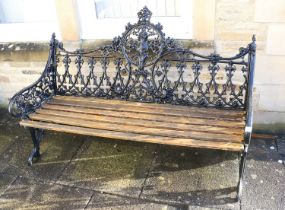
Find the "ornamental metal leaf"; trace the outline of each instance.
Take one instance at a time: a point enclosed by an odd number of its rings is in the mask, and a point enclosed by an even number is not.
[[[163,32],[163,26],[159,23],[153,24],[151,20],[152,12],[145,6],[138,14],[138,21],[132,24],[128,22],[122,35],[114,38],[111,43],[91,50],[81,49],[74,51],[67,51],[61,42],[57,41],[53,35],[50,44],[50,53],[46,67],[42,75],[37,82],[16,94],[10,101],[10,112],[17,116],[25,117],[28,113],[32,112],[43,103],[55,95],[68,95],[102,97],[136,101],[217,107],[245,109],[249,77],[252,66],[250,66],[256,49],[255,39],[246,47],[240,49],[237,55],[230,57],[223,57],[218,54],[214,53],[207,56],[199,54],[181,46],[173,39],[165,36]]]

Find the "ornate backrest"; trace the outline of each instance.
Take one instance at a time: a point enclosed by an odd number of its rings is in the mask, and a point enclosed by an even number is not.
[[[180,46],[171,38],[166,38],[161,24],[154,24],[150,22],[152,13],[145,6],[138,14],[138,22],[134,24],[128,23],[125,31],[121,36],[114,38],[112,44],[108,45],[92,50],[84,50],[82,49],[71,52],[66,50],[61,43],[56,42],[55,59],[56,75],[56,94],[61,95],[91,96],[113,98],[146,102],[168,103],[190,105],[198,105],[231,108],[245,108],[251,55],[255,50],[253,46],[255,40],[245,48],[240,48],[240,52],[236,56],[228,58],[224,58],[215,53],[208,56],[201,55]]]

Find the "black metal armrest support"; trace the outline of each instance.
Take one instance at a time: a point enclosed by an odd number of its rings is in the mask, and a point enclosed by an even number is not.
[[[40,78],[36,82],[29,86],[23,89],[14,95],[10,100],[8,109],[10,114],[15,117],[27,118],[28,114],[35,111],[41,104],[51,98],[56,92],[56,81],[55,77],[56,77],[55,59],[56,47],[58,42],[55,38],[55,34],[53,34],[50,43],[50,50],[47,63],[45,68]]]
[[[239,171],[239,180],[237,197],[238,201],[241,198],[242,190],[243,177],[245,166],[246,159],[251,139],[252,130],[253,124],[253,107],[252,103],[253,91],[254,71],[255,67],[255,59],[256,49],[255,36],[253,36],[252,43],[248,45],[249,53],[249,67],[248,84],[246,102],[246,122],[244,136],[244,150],[241,155],[241,159]]]
[[[246,105],[247,109],[246,110],[246,119],[245,134],[244,138],[245,142],[245,150],[247,150],[247,148],[250,142],[251,138],[253,123],[253,107],[252,103],[253,93],[253,86],[254,76],[256,49],[255,38],[253,35],[253,41],[250,45],[249,43],[249,68],[248,85],[248,89]]]

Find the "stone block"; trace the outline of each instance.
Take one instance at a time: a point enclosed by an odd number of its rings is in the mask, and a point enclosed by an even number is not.
[[[61,0],[56,0],[55,3],[56,8],[58,16],[58,20],[61,33],[63,40],[72,41],[77,41],[80,39],[79,28],[80,28],[76,4],[75,1]]]
[[[254,123],[257,124],[263,124],[272,125],[278,123],[283,124],[284,126],[285,122],[285,112],[281,112],[265,111],[256,111],[254,114]],[[285,128],[283,125],[283,129],[285,132]]]
[[[217,21],[216,24],[217,29],[215,35],[216,39],[222,40],[241,41],[245,41],[250,42],[253,34],[255,34],[257,39],[257,41],[266,41],[267,29],[267,25],[263,23],[256,23],[251,21],[247,22],[241,21]]]
[[[276,55],[285,55],[285,43],[284,39],[285,31],[285,24],[271,24],[268,28],[267,42],[266,45],[266,52],[267,54]]]
[[[205,40],[213,40],[214,38],[215,18],[215,0],[194,0],[193,3],[193,37],[194,39]]]
[[[0,75],[0,84],[3,83],[9,83],[10,81],[8,77],[6,76]]]
[[[285,22],[285,1],[283,0],[276,0],[272,1],[264,0],[256,0],[255,3],[255,13],[254,21],[261,22],[269,22],[267,23],[276,22]]]
[[[223,20],[227,21],[231,20],[238,21],[250,21],[253,19],[254,15],[254,1],[245,1],[227,0],[223,0],[221,1],[217,1],[216,6],[216,21],[223,21]]]
[[[261,53],[257,53],[256,59],[255,74],[255,84],[258,85],[274,85],[281,84],[285,85],[285,77],[281,76],[285,74],[285,67],[284,69],[285,63],[285,56],[274,56],[268,55]]]
[[[268,111],[276,111],[285,112],[285,99],[284,95],[285,89],[285,85],[256,85],[257,90],[260,92],[259,110]]]
[[[225,31],[223,32],[217,33],[218,38],[222,40],[226,40],[243,41],[249,41],[252,36],[254,33],[253,31],[253,33],[246,31],[248,32],[235,32],[229,31]]]
[[[253,96],[252,101],[253,99],[253,108],[254,110],[258,110],[260,97],[260,93],[255,89],[257,88],[254,88]]]
[[[0,62],[0,68],[9,68],[10,66],[10,62]]]
[[[233,56],[239,53],[239,48],[242,47],[248,47],[246,46],[250,43],[249,39],[248,41],[232,41],[216,40],[215,43],[216,47],[216,51],[223,56]],[[261,42],[257,41],[257,51],[261,53],[264,52],[265,47],[264,42]]]
[[[31,65],[32,64],[28,61],[13,61],[15,62],[10,62],[10,66],[13,67],[30,67]]]
[[[46,61],[37,61],[33,62],[34,61],[30,62],[32,68],[41,68],[43,70],[44,69],[46,65]]]

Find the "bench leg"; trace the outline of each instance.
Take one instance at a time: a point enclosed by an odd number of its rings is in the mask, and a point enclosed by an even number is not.
[[[34,147],[32,150],[30,155],[29,156],[28,161],[28,165],[31,166],[33,162],[32,163],[34,157],[35,158],[39,158],[40,156],[40,142],[43,136],[43,132],[44,133],[42,129],[29,128],[33,143]]]
[[[241,153],[241,157],[239,171],[239,180],[237,188],[237,200],[240,201],[242,193],[243,181],[243,177],[245,165],[247,153],[246,150]]]

